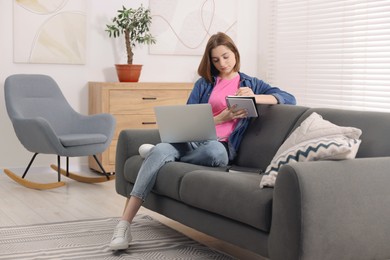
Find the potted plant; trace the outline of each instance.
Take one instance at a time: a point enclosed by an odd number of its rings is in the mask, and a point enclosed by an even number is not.
[[[119,81],[124,82],[138,82],[142,67],[142,65],[137,64],[133,64],[133,56],[134,58],[133,48],[138,44],[145,44],[150,45],[156,42],[155,38],[149,33],[152,19],[150,9],[144,8],[143,5],[136,9],[123,7],[117,11],[117,15],[112,19],[112,23],[106,25],[106,32],[108,32],[109,37],[113,37],[115,38],[124,35],[127,55],[127,64],[115,64],[117,70]]]

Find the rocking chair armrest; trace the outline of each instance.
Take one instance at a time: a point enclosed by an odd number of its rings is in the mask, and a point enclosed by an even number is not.
[[[114,117],[110,114],[104,113],[100,113],[102,114],[85,115],[79,114],[80,115],[78,123],[78,125],[74,127],[74,128],[83,133],[91,133],[91,128],[96,133],[104,134],[105,135],[111,138],[114,134],[116,121]]]
[[[58,154],[58,150],[62,147],[61,143],[54,130],[51,126],[48,121],[41,117],[34,118],[14,118],[12,121],[16,135],[24,147],[28,150],[35,153],[51,153]]]

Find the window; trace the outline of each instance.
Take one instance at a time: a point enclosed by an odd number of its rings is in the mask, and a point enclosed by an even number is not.
[[[385,111],[390,113],[390,0],[265,0],[259,7],[268,9],[264,12],[265,33],[260,33],[260,40],[267,38],[264,44],[265,49],[264,53],[266,80],[273,85],[289,91],[295,95],[299,105],[314,107],[329,107],[362,110]]]

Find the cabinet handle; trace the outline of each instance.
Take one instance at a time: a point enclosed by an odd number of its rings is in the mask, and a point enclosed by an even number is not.
[[[156,124],[156,122],[142,122],[143,125],[152,125]]]
[[[142,100],[157,100],[157,98],[155,97],[143,97]]]

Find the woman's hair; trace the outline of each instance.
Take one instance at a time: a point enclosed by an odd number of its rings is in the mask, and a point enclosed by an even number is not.
[[[238,50],[232,39],[224,33],[218,32],[210,37],[208,41],[201,61],[198,68],[198,74],[209,82],[213,82],[213,76],[217,76],[219,72],[215,67],[211,59],[211,53],[212,49],[222,45],[226,47],[232,51],[235,55],[236,63],[234,69],[235,71],[239,71],[240,67],[240,55]]]

